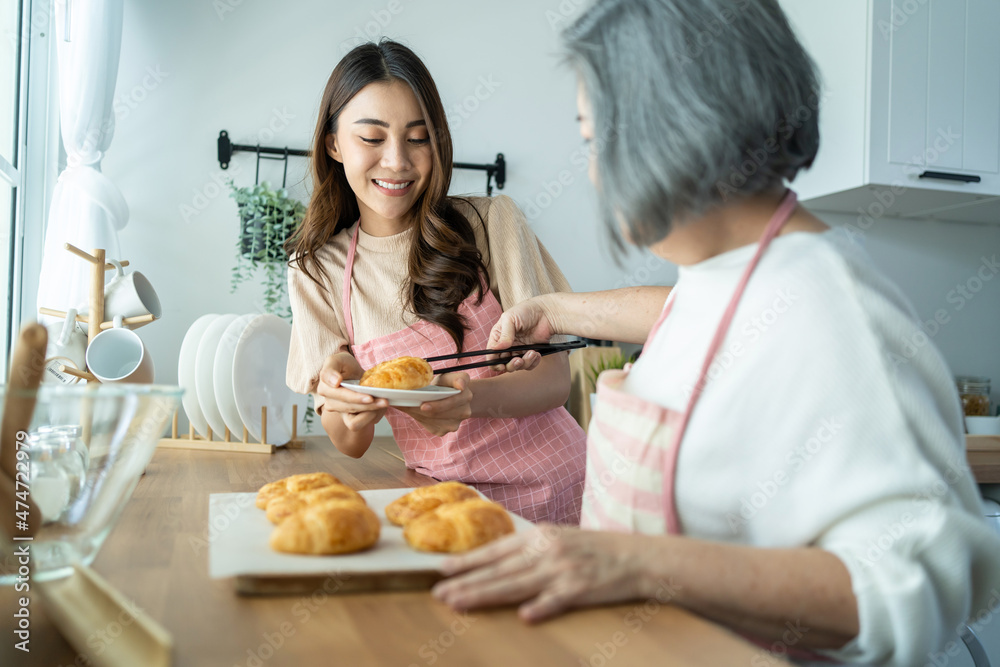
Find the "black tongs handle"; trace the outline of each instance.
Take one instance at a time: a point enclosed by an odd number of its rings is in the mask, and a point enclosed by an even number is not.
[[[427,358],[429,362],[492,354],[500,354],[516,352],[538,351],[541,357],[556,353],[584,347],[587,345],[582,339],[568,342],[551,344],[536,344],[512,346],[508,348],[495,350],[479,350]],[[501,358],[433,370],[434,374],[439,374],[449,372],[496,365],[502,365],[506,362]],[[511,355],[515,357],[524,355]]]

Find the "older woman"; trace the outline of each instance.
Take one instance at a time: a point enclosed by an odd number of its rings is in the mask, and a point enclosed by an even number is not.
[[[668,299],[664,288],[640,288],[588,294],[551,294],[529,300],[506,312],[492,333],[495,348],[565,333],[642,343],[645,351],[631,370],[602,374],[590,433],[582,530],[545,527],[527,536],[516,536],[447,563],[453,577],[435,587],[434,594],[456,609],[521,602],[521,617],[533,622],[576,606],[644,598],[667,599],[730,626],[779,652],[898,665],[924,664],[964,620],[985,611],[1000,583],[1000,542],[981,519],[978,492],[965,463],[960,408],[948,368],[934,346],[906,347],[919,327],[911,306],[859,247],[800,207],[785,185],[811,163],[818,147],[818,87],[813,67],[774,0],[598,0],[564,34],[571,61],[579,72],[581,134],[596,147],[590,168],[610,227],[627,240],[679,265],[679,279]]]

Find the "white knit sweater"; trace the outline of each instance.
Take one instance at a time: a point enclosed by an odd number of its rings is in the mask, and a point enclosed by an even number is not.
[[[767,547],[818,546],[837,555],[847,565],[859,604],[861,634],[831,657],[840,661],[923,666],[965,619],[981,615],[1000,599],[1000,540],[982,519],[980,497],[965,461],[960,408],[951,373],[900,291],[875,269],[869,257],[840,230],[821,234],[793,233],[778,237],[763,257],[748,286],[683,441],[678,465],[677,504],[684,533],[697,537]],[[624,389],[668,408],[682,411],[717,324],[756,246],[747,246],[680,270],[672,313],[636,363]]]

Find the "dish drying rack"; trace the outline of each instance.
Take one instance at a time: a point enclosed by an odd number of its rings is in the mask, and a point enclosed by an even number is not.
[[[238,452],[268,454],[274,454],[276,445],[267,443],[267,406],[261,406],[261,442],[251,442],[247,426],[243,426],[242,440],[234,440],[228,427],[226,428],[221,441],[214,439],[211,426],[207,426],[207,437],[203,437],[195,433],[193,425],[189,422],[187,437],[178,437],[179,411],[175,411],[172,419],[171,436],[159,440],[158,447],[173,449],[190,449],[208,451]],[[292,423],[291,438],[284,448],[299,449],[303,447],[303,441],[297,437],[298,405],[292,404]]]

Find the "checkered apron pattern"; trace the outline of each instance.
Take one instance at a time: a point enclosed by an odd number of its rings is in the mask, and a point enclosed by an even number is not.
[[[579,523],[584,474],[586,434],[563,407],[525,417],[511,418],[499,413],[494,417],[465,419],[456,432],[441,437],[430,435],[414,418],[390,406],[387,414],[394,436],[408,467],[441,481],[458,480],[472,485],[489,498],[530,521],[545,521],[575,525]],[[443,328],[422,320],[400,331],[356,344],[350,308],[351,278],[358,237],[356,228],[349,248],[342,294],[343,311],[352,352],[363,368],[370,368],[379,362],[401,356],[430,357],[454,352],[454,341]],[[486,349],[491,329],[504,311],[489,289],[484,289],[485,297],[481,304],[476,305],[476,294],[467,298],[458,309],[468,326],[464,340],[464,349]],[[489,378],[498,374],[487,367],[468,370],[471,379]]]

